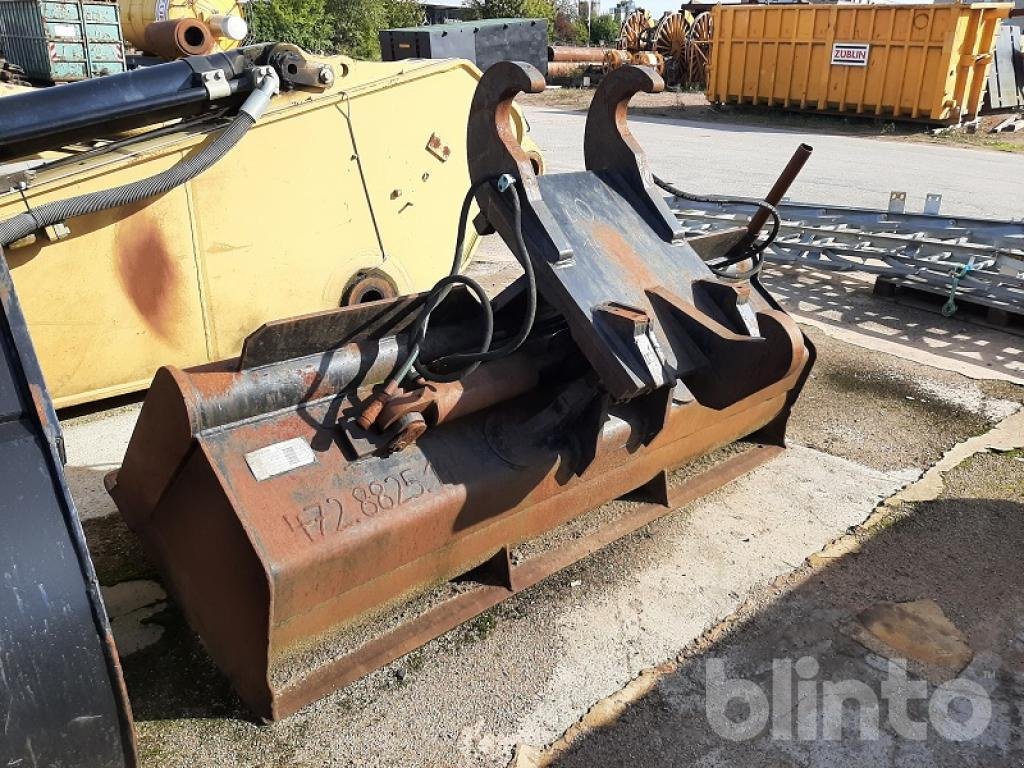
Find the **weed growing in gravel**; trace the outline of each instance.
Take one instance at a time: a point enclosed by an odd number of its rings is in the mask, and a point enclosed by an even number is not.
[[[497,625],[497,616],[494,610],[489,610],[479,616],[468,625],[467,640],[470,642],[480,642],[487,639],[493,632]]]

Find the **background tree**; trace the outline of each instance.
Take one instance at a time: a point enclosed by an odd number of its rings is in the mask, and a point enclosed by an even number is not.
[[[417,0],[256,0],[249,4],[247,14],[255,41],[290,42],[314,53],[344,53],[360,59],[380,59],[378,32],[383,29],[398,27],[415,26],[424,22],[423,10]]]
[[[556,36],[556,30],[555,23],[558,11],[558,7],[555,0],[470,0],[468,6],[474,18],[484,19],[493,18],[541,18],[546,20],[548,24],[548,40],[554,40]]]
[[[335,48],[335,29],[334,18],[327,8],[327,0],[256,0],[248,5],[246,15],[250,25],[252,39],[261,42],[267,41],[288,42],[314,53],[332,52]]]
[[[556,10],[554,39],[558,42],[575,45],[585,45],[588,39],[586,19],[580,13],[578,3],[574,0],[554,0]]]
[[[611,45],[618,39],[620,24],[609,14],[605,14],[592,19],[590,33],[590,43],[597,45]]]
[[[584,42],[586,38],[584,25],[581,35],[581,29],[579,23],[579,19],[561,10],[557,12],[554,22],[554,32],[553,39],[558,42],[569,44],[578,44]]]
[[[415,26],[424,22],[423,10],[415,0],[329,0],[331,13],[335,20],[335,37],[337,49],[356,58],[367,59],[377,59],[380,55],[378,34],[380,30],[398,27]]]
[[[528,0],[469,0],[468,7],[474,17],[482,19],[499,18],[521,18],[527,15],[525,9]]]
[[[557,13],[556,4],[551,0],[523,0],[523,17],[528,18],[544,18],[547,22],[547,28],[549,41],[553,40],[555,28],[554,24]]]

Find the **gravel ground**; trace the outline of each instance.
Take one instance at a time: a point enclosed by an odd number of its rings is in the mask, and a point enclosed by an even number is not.
[[[931,466],[952,445],[967,437],[982,433],[1020,407],[1022,389],[1008,382],[974,381],[948,371],[930,370],[924,376],[920,365],[842,344],[842,354],[837,354],[837,343],[815,328],[804,330],[818,347],[819,357],[795,409],[790,436],[793,441],[879,469],[890,470]]]
[[[944,490],[937,499],[905,505],[886,518],[860,549],[823,568],[803,567],[780,582],[758,589],[726,630],[692,646],[648,694],[629,704],[611,726],[588,732],[546,765],[568,768],[587,766],[772,766],[1019,766],[1024,758],[1024,731],[1020,709],[1024,688],[1024,575],[1018,563],[1024,539],[1024,451],[976,455],[946,475]],[[922,738],[902,738],[892,725],[894,716],[881,692],[891,673],[888,663],[856,640],[860,612],[880,603],[933,600],[959,631],[973,654],[958,678],[975,684],[971,697],[950,701],[947,722],[930,706],[939,694],[933,682],[907,708],[913,721],[926,725]],[[712,659],[724,663],[729,678],[750,680],[774,696],[794,679],[780,677],[772,661],[798,659],[816,671],[807,700],[822,702],[820,708],[781,712],[772,698],[772,725],[741,743],[712,730],[704,711],[708,700],[707,663]],[[856,681],[878,696],[872,700],[880,723],[876,735],[864,729],[865,708],[846,701],[841,711],[842,739],[824,739],[824,682]],[[956,734],[956,723],[967,724],[975,706],[990,708],[990,719],[980,721],[981,733],[963,742],[944,736],[936,721]],[[749,711],[729,711],[729,718],[740,723]]]

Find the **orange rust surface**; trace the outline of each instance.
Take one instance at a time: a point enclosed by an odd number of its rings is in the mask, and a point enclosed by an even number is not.
[[[39,382],[28,381],[30,397],[35,411],[40,421],[45,427],[48,421],[47,412],[47,402],[48,396],[43,386]]]
[[[658,285],[660,281],[651,273],[646,263],[615,228],[601,221],[594,221],[590,227],[594,239],[601,250],[628,271],[647,287]]]
[[[119,227],[116,242],[117,273],[123,289],[141,318],[154,333],[163,339],[170,339],[174,332],[176,300],[180,287],[181,277],[159,225],[147,217],[136,214],[124,219]]]

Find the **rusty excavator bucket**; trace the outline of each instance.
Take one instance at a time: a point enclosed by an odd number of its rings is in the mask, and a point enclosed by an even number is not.
[[[107,482],[121,513],[143,542],[191,624],[246,703],[263,718],[277,719],[403,655],[550,574],[748,470],[781,450],[789,411],[812,364],[814,349],[754,276],[742,281],[711,269],[682,238],[674,217],[654,187],[646,158],[626,127],[627,102],[635,93],[660,91],[664,84],[653,70],[628,65],[608,75],[597,90],[586,122],[584,172],[537,176],[508,127],[513,97],[544,89],[543,77],[529,65],[504,61],[485,72],[475,95],[467,132],[473,195],[479,206],[478,231],[498,231],[520,259],[525,274],[491,301],[457,270],[430,292],[265,324],[248,338],[239,358],[189,370],[162,368],[154,379],[120,471]],[[668,470],[746,437],[750,446],[707,472],[674,484]],[[570,538],[553,535],[601,504],[630,494],[626,511]],[[538,554],[510,553],[521,544],[548,536],[553,543]]]

